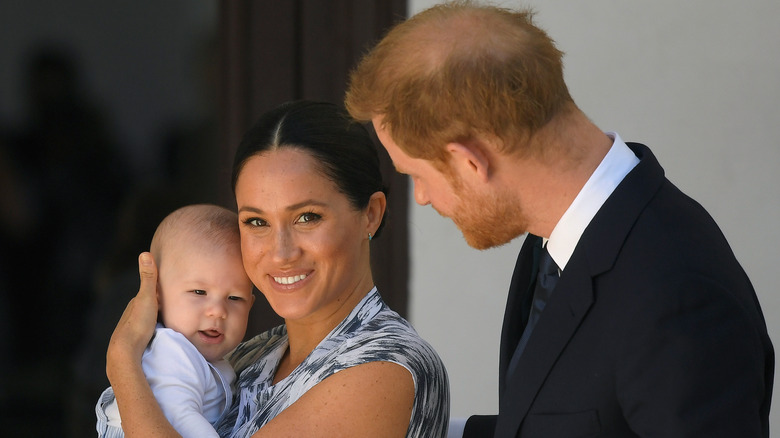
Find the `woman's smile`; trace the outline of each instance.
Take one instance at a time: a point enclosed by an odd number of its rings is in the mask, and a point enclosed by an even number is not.
[[[309,274],[300,274],[293,276],[272,276],[275,282],[280,284],[287,285],[291,285],[300,281],[306,278]]]

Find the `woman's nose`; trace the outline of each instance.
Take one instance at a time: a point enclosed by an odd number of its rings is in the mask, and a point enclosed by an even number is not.
[[[299,253],[299,248],[290,230],[278,230],[275,235],[274,240],[273,256],[275,261],[280,262],[286,262],[295,259]]]

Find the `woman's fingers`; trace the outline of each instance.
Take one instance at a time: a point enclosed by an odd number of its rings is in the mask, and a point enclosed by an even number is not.
[[[148,333],[148,339],[144,339],[147,343],[151,338],[157,319],[158,308],[157,285],[157,271],[155,263],[151,254],[146,252],[140,254],[139,259],[139,263],[140,285],[138,295],[130,302],[133,306],[133,312],[128,315],[128,324],[132,324],[132,328],[140,331],[142,335]]]
[[[156,304],[157,300],[157,271],[155,263],[151,254],[147,252],[139,254],[139,270],[141,282],[138,295],[153,298]]]
[[[121,361],[130,360],[139,362],[145,348],[152,337],[157,319],[158,308],[157,291],[157,269],[151,254],[146,252],[139,255],[139,262],[140,286],[138,294],[130,301],[120,319],[111,337],[107,357],[109,368],[114,360]]]

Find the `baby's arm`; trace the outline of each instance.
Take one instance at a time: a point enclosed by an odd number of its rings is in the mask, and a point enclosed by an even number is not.
[[[196,349],[184,336],[169,329],[161,329],[156,332],[154,340],[143,356],[143,370],[154,394],[164,414],[173,427],[185,438],[210,438],[219,437],[209,420],[215,422],[230,395],[225,396],[224,391],[215,390],[215,384],[221,389],[221,382],[216,381],[207,363]],[[206,413],[214,418],[207,418]]]

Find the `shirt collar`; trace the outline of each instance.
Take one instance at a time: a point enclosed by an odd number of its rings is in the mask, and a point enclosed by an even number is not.
[[[607,136],[613,139],[612,146],[602,161],[579,192],[577,196],[556,225],[549,238],[545,241],[548,251],[562,272],[571,257],[584,231],[603,204],[627,174],[639,163],[639,159],[623,141],[616,132],[606,132]]]

